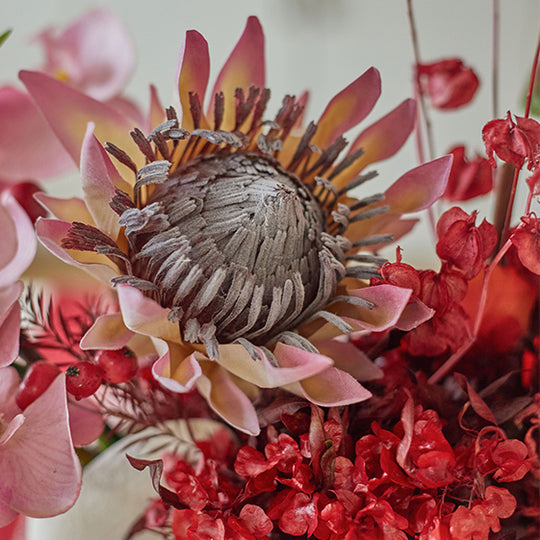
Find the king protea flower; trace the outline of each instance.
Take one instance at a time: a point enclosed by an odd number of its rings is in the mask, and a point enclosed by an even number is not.
[[[366,400],[371,394],[357,381],[379,376],[379,371],[349,343],[333,339],[353,331],[381,331],[393,327],[410,328],[429,317],[429,311],[417,305],[407,306],[411,291],[388,285],[368,287],[365,280],[375,274],[382,260],[365,251],[409,230],[414,221],[401,219],[402,214],[428,207],[444,190],[451,159],[442,158],[407,173],[383,194],[371,194],[356,200],[350,192],[375,175],[361,173],[368,164],[390,157],[401,147],[414,126],[414,101],[408,100],[359,135],[342,158],[347,143],[342,135],[369,114],[380,93],[380,74],[372,67],[331,100],[318,122],[300,129],[304,100],[286,96],[276,117],[269,122],[264,115],[270,93],[264,86],[264,39],[259,21],[251,16],[240,39],[219,75],[207,110],[202,110],[209,74],[208,45],[197,31],[188,31],[180,59],[177,79],[182,115],[170,107],[164,113],[153,91],[149,123],[158,124],[147,136],[138,128],[126,139],[127,119],[45,75],[26,72],[20,76],[64,145],[80,163],[85,200],[62,201],[44,196],[39,199],[58,219],[39,220],[37,227],[42,242],[60,258],[117,285],[120,313],[102,315],[82,341],[83,348],[120,348],[136,334],[157,338],[160,357],[153,370],[169,388],[183,392],[196,386],[215,411],[237,428],[253,434],[260,430],[252,401],[258,388],[283,387],[321,406],[343,405]],[[118,163],[116,167],[99,141],[107,142],[106,149]]]

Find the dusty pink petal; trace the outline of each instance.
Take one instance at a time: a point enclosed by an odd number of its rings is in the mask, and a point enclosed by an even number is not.
[[[103,314],[97,318],[92,326],[83,337],[80,342],[80,346],[82,350],[103,349],[108,349],[113,350],[122,348],[128,343],[133,336],[133,332],[126,327],[122,315],[119,313]]]
[[[238,344],[228,344],[219,346],[219,357],[217,361],[220,365],[238,377],[262,388],[272,388],[285,385],[315,374],[332,365],[332,361],[322,355],[308,352],[279,342],[274,351],[275,355],[280,367],[276,367],[271,364],[262,350],[258,349],[259,356],[255,361],[243,346]]]
[[[104,418],[100,411],[101,408],[93,397],[74,402],[68,402],[69,422],[71,436],[74,447],[80,447],[90,444],[99,438],[105,427],[105,423]]]
[[[170,373],[170,353],[169,351],[155,361],[152,367],[152,373],[162,386],[173,392],[182,393],[192,390],[195,384],[201,375],[202,371],[198,360],[205,357],[199,353],[193,353],[182,360],[174,371],[174,373]]]
[[[150,102],[148,118],[146,122],[147,130],[150,131],[157,126],[166,120],[166,114],[162,104],[159,98],[158,91],[154,85],[150,85]]]
[[[63,147],[26,92],[4,86],[0,91],[0,114],[1,122],[4,128],[0,130],[0,177],[2,181],[14,182],[26,181],[30,179],[47,179],[63,173],[73,167],[72,161]]]
[[[22,282],[17,282],[11,286],[0,289],[0,367],[6,366],[10,364],[17,358],[19,351],[20,317],[20,309],[18,300],[23,288]]]
[[[20,378],[15,368],[11,367],[0,367],[0,411],[2,414],[4,420],[10,420],[15,414],[5,414],[8,407],[12,413],[12,402],[20,382]],[[17,408],[14,412],[16,414],[21,411]]]
[[[33,196],[41,205],[56,218],[62,221],[69,222],[77,221],[93,225],[95,224],[85,203],[80,197],[73,197],[68,199],[55,197],[48,195],[43,192],[38,192]]]
[[[134,332],[176,343],[182,343],[178,324],[171,322],[168,318],[169,310],[162,307],[155,301],[145,296],[142,292],[135,288],[128,285],[121,285],[117,289],[120,306],[125,325]]]
[[[2,238],[0,246],[0,269],[1,269],[8,265],[14,258],[17,252],[17,235],[15,225],[11,216],[5,207],[0,203],[0,229],[2,232]]]
[[[382,370],[352,343],[338,340],[322,340],[312,342],[320,353],[325,355],[333,359],[335,367],[350,374],[356,379],[360,381],[376,380],[382,378],[383,374]]]
[[[112,109],[114,109],[126,118],[130,120],[134,126],[138,126],[142,129],[147,132],[151,131],[151,127],[147,124],[145,115],[137,103],[125,97],[119,96],[103,102]]]
[[[111,142],[126,151],[133,159],[137,159],[140,154],[129,134],[132,122],[110,107],[42,73],[26,71],[21,71],[19,76],[49,124],[76,164],[79,165],[80,159],[81,146],[86,133],[88,121],[96,124],[95,135],[102,143]]]
[[[0,538],[3,540],[26,540],[24,516],[19,514],[0,502]]]
[[[44,394],[26,408],[24,412],[24,422],[8,442],[0,446],[0,502],[20,513],[33,517],[48,517],[64,512],[72,506],[79,493],[81,481],[81,468],[79,460],[74,451],[69,431],[65,384],[65,375],[59,375]]]
[[[134,68],[135,60],[133,44],[121,21],[107,10],[100,7],[88,13],[71,25],[58,37],[54,36],[51,31],[47,31],[38,36],[45,49],[46,63],[43,70],[52,76],[62,78],[69,84],[76,87],[95,99],[104,101],[111,98],[122,92]]]
[[[81,179],[86,205],[97,227],[113,239],[117,238],[120,228],[118,216],[112,209],[109,204],[115,194],[116,188],[129,193],[132,187],[123,180],[106,152],[93,134],[94,125],[90,122],[83,143],[81,153]]]
[[[358,297],[367,300],[375,305],[372,309],[360,308],[361,318],[353,320],[345,319],[362,328],[368,330],[380,332],[386,330],[395,326],[408,302],[411,295],[411,290],[387,284],[382,284],[348,291],[349,295]]]
[[[0,288],[15,282],[28,267],[34,259],[37,243],[33,225],[29,217],[13,196],[5,191],[0,197],[0,205],[9,215],[13,224],[14,224],[17,244],[16,252],[9,262],[0,268]],[[10,232],[9,228],[6,233]]]
[[[364,73],[339,93],[330,101],[318,122],[317,131],[311,142],[321,148],[327,148],[336,138],[355,126],[359,123],[369,114],[381,94],[381,83],[379,71],[372,67]]]
[[[39,219],[36,223],[36,232],[42,244],[52,253],[65,262],[71,265],[86,271],[99,280],[104,282],[109,283],[112,278],[118,275],[118,271],[113,265],[108,258],[103,255],[92,252],[83,252],[75,251],[73,252],[77,259],[71,256],[61,245],[62,240],[66,235],[72,224],[66,222],[52,219]]]
[[[224,120],[221,129],[235,129],[235,88],[242,88],[246,96],[250,85],[263,89],[265,84],[265,69],[264,36],[259,20],[254,16],[249,16],[243,33],[220,72],[212,92],[211,101],[207,117],[213,120],[214,108],[214,97],[217,92],[223,92],[225,97],[224,106]]]
[[[203,36],[198,32],[194,30],[188,30],[180,54],[177,70],[178,96],[183,111],[182,118],[182,126],[189,130],[193,129],[193,121],[190,113],[189,92],[193,92],[197,94],[202,108],[204,103],[205,95],[209,77],[210,65],[210,60],[207,43]]]
[[[427,208],[440,198],[445,191],[452,163],[452,156],[448,155],[423,164],[409,171],[399,178],[385,193],[385,204],[390,205],[390,211],[404,213],[415,212]]]
[[[399,329],[405,331],[409,331],[415,328],[424,322],[432,318],[435,311],[427,306],[417,298],[411,298],[409,303],[407,304],[395,326]]]
[[[328,407],[333,406],[341,406],[360,402],[370,398],[372,394],[365,388],[353,377],[347,373],[334,367],[330,367],[324,371],[314,376],[305,379],[290,386],[291,390],[302,395],[308,400],[316,405]]]
[[[227,422],[235,428],[247,434],[255,436],[259,434],[260,430],[256,412],[251,402],[248,398],[233,382],[225,370],[215,362],[205,361],[201,363],[203,373],[197,382],[197,387],[200,393],[206,400],[212,409]]]
[[[0,437],[0,456],[2,455],[1,448],[9,442],[19,429],[25,422],[25,418],[23,414],[19,413],[10,419],[7,425],[2,433]],[[1,489],[0,491],[0,498],[1,496]]]

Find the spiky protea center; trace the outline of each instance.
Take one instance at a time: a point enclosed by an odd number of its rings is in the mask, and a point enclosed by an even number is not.
[[[217,342],[229,343],[241,337],[255,343],[262,343],[304,320],[321,308],[335,291],[337,284],[345,275],[344,256],[338,240],[326,232],[326,218],[317,200],[295,175],[284,171],[273,158],[246,152],[232,154],[203,156],[188,162],[156,186],[143,209],[129,208],[121,216],[132,251],[131,261],[134,275],[155,285],[154,295],[163,306],[171,309],[171,318],[178,321],[186,341],[205,344],[211,355],[217,354]]]

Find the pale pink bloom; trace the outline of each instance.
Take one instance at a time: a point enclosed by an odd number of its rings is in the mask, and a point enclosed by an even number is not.
[[[19,377],[14,367],[0,368],[0,479],[0,526],[5,526],[21,514],[32,517],[50,517],[67,511],[74,503],[79,493],[81,482],[81,465],[73,447],[69,429],[64,375],[58,376],[46,391],[22,412],[14,402],[19,383]]]

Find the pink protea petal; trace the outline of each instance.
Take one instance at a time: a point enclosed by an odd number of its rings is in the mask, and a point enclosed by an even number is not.
[[[17,280],[20,276],[29,266],[33,260],[36,252],[37,243],[32,222],[26,213],[13,196],[6,192],[1,195],[0,206],[8,214],[14,224],[17,244],[16,252],[8,263],[0,268],[0,288],[8,285]],[[7,234],[10,230],[8,227]]]
[[[235,428],[247,434],[255,436],[259,434],[260,430],[256,412],[251,402],[247,397],[233,382],[225,370],[215,362],[207,361],[202,363],[203,375],[197,380],[197,387],[200,393],[206,400],[211,408],[220,416]]]
[[[383,374],[382,370],[359,349],[353,343],[336,340],[321,340],[312,342],[320,353],[325,355],[333,359],[335,367],[350,374],[357,380],[362,381],[376,380],[382,378]]]
[[[308,400],[316,405],[328,407],[346,405],[360,402],[370,398],[372,394],[365,388],[353,377],[347,373],[334,367],[331,367],[320,373],[289,386],[292,391],[304,396]]]
[[[0,131],[0,177],[3,181],[16,182],[25,181],[30,178],[45,179],[59,175],[74,167],[68,154],[54,135],[51,129],[26,93],[10,87],[2,87],[0,91],[0,116],[3,127]]]
[[[74,451],[69,431],[65,384],[65,375],[60,375],[42,395],[24,410],[24,421],[9,440],[0,446],[0,476],[2,480],[0,487],[0,501],[15,511],[33,517],[48,517],[64,512],[73,505],[79,493],[81,481],[81,468],[79,460]]]
[[[222,129],[234,129],[235,119],[235,88],[242,88],[246,94],[251,85],[262,89],[265,84],[265,69],[264,36],[258,17],[250,16],[247,21],[243,33],[219,74],[212,92],[212,98],[208,112],[208,117],[213,120],[214,97],[217,92],[223,92],[225,97],[224,106],[224,117]]]
[[[395,326],[399,329],[405,331],[409,331],[415,328],[424,322],[432,318],[435,311],[416,298],[411,298],[409,303],[407,304]]]
[[[115,194],[116,187],[125,192],[130,192],[131,188],[129,184],[123,180],[105,150],[93,134],[94,128],[93,123],[89,123],[81,151],[81,181],[87,207],[97,227],[113,239],[117,238],[120,228],[118,216],[112,209],[109,204]]]
[[[135,144],[130,137],[131,122],[118,112],[105,104],[95,100],[71,87],[41,73],[26,71],[21,71],[19,75],[37,105],[59,139],[78,166],[80,161],[81,146],[85,136],[88,122],[94,122],[96,126],[95,135],[102,143],[111,142],[123,149],[135,159],[139,154]]]
[[[397,212],[406,213],[413,212],[427,208],[440,198],[445,191],[452,163],[452,156],[448,155],[423,164],[409,171],[399,178],[385,193],[385,204],[389,205],[392,212]]]
[[[109,283],[112,278],[118,275],[118,271],[114,265],[106,256],[96,253],[77,251],[72,252],[74,256],[70,255],[65,249],[61,247],[61,243],[67,234],[72,224],[66,222],[52,219],[41,219],[36,222],[36,232],[42,244],[52,253],[61,260],[71,265],[86,271],[99,280],[104,282]]]
[[[189,130],[193,129],[193,120],[190,113],[189,93],[192,92],[198,95],[201,105],[203,105],[210,72],[210,60],[207,43],[203,36],[198,32],[194,30],[188,30],[180,54],[177,70],[178,96],[183,111],[182,120],[182,126]]]
[[[33,196],[43,208],[44,208],[56,218],[62,221],[69,222],[77,221],[86,223],[91,225],[95,225],[92,217],[85,203],[81,198],[75,197],[67,199],[59,198],[50,196],[42,192],[38,192]]]
[[[105,427],[105,423],[101,408],[93,397],[91,398],[86,398],[76,402],[69,402],[68,407],[70,432],[74,447],[80,447],[90,444],[100,437]]]
[[[150,85],[150,102],[148,118],[146,124],[149,131],[160,124],[166,120],[166,114],[162,104],[159,98],[158,91],[154,85]]]
[[[169,342],[178,343],[182,343],[178,325],[168,319],[169,310],[162,307],[155,301],[145,296],[141,291],[128,285],[122,285],[117,288],[119,302],[125,325],[134,332],[145,335],[162,339]]]
[[[95,99],[103,101],[110,99],[122,92],[134,68],[135,58],[132,42],[122,22],[106,9],[98,8],[88,13],[72,24],[60,35],[56,38],[49,29],[38,36],[45,49],[46,63],[43,70],[52,76],[64,79],[72,86],[76,87]]]
[[[318,122],[317,131],[312,142],[320,148],[327,148],[337,137],[358,124],[369,114],[381,94],[381,83],[379,71],[372,67],[364,73],[338,94],[330,101]]]
[[[23,288],[22,282],[17,282],[11,286],[0,289],[0,367],[6,366],[10,364],[17,358],[19,351],[20,317],[20,310],[18,300]]]
[[[179,362],[174,362],[178,365],[171,374],[171,356],[170,351],[168,351],[153,363],[152,369],[152,373],[162,386],[173,392],[182,393],[192,390],[196,382],[203,373],[198,360],[205,357],[199,353],[193,353],[188,356]]]
[[[217,362],[223,367],[238,377],[262,388],[272,388],[285,385],[315,374],[332,365],[332,361],[322,355],[311,353],[279,342],[274,351],[277,360],[280,367],[273,366],[268,360],[263,351],[258,350],[259,356],[255,361],[243,346],[238,344],[228,344],[219,346],[219,355]],[[281,366],[281,359],[286,359],[283,366]]]
[[[122,315],[119,313],[103,314],[97,318],[92,326],[83,337],[80,342],[80,346],[82,350],[103,349],[110,349],[112,350],[119,349],[125,346],[133,336],[133,332],[126,327]]]

